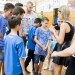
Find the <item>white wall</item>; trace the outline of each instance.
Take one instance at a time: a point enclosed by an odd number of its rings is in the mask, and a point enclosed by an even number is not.
[[[40,11],[47,12],[53,11],[54,8],[58,8],[63,5],[67,5],[68,0],[50,0],[47,2],[42,2],[41,4],[37,4],[36,7],[36,12],[42,12]],[[50,9],[49,7],[50,4]]]

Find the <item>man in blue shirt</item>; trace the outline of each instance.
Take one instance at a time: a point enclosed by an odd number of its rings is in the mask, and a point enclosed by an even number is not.
[[[33,71],[34,69],[34,55],[35,47],[36,43],[34,41],[34,37],[36,28],[40,26],[41,24],[41,19],[37,18],[34,20],[34,25],[31,26],[29,30],[28,41],[28,46],[27,44],[28,51],[28,55],[25,62],[25,68],[28,74],[29,73],[31,72],[27,71],[27,67],[29,64],[32,58],[33,64]]]
[[[24,64],[24,59],[26,55],[24,47],[24,43],[22,39],[23,38],[21,38],[17,35],[17,31],[21,29],[22,25],[21,27],[21,18],[17,16],[11,16],[8,21],[8,23],[11,29],[11,33],[6,36],[4,40],[4,71],[6,75],[26,75]]]
[[[6,3],[4,7],[4,14],[2,15],[0,15],[0,75],[3,75],[4,75],[4,70],[2,64],[3,66],[4,55],[3,51],[4,45],[4,36],[6,31],[8,31],[8,26],[9,28],[8,23],[8,19],[12,14],[13,8],[14,10],[14,5],[10,3]],[[2,74],[1,73],[1,67],[2,69]]]

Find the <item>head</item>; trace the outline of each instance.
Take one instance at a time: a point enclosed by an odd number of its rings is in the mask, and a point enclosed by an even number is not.
[[[6,3],[4,7],[4,13],[6,18],[10,18],[8,17],[12,16],[12,13],[15,6],[11,3]]]
[[[40,18],[36,18],[34,21],[34,24],[37,26],[35,27],[40,27],[41,25],[41,19]]]
[[[24,4],[19,3],[16,3],[15,6],[16,7],[21,7],[22,9],[23,5]]]
[[[58,18],[58,26],[61,27],[59,26],[63,23],[63,19]]]
[[[41,11],[41,15],[43,15],[43,11]]]
[[[69,20],[70,15],[70,11],[68,6],[64,5],[62,6],[58,9],[58,18],[65,20],[63,21]]]
[[[27,8],[28,13],[29,12],[31,12],[33,8],[33,3],[29,1],[29,3],[28,1],[26,6]]]
[[[13,11],[13,15],[19,16],[22,20],[23,17],[25,12],[23,8],[19,7],[15,7]]]
[[[12,16],[8,19],[8,23],[11,29],[16,29],[14,30],[19,31],[21,28],[21,18],[17,16]]]
[[[44,28],[47,28],[48,27],[49,19],[47,17],[43,17],[41,23]]]

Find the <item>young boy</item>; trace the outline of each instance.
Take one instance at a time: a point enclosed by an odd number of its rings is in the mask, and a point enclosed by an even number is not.
[[[4,70],[3,65],[4,55],[3,51],[4,43],[4,39],[3,39],[6,31],[8,34],[8,29],[9,31],[8,26],[9,28],[8,23],[8,19],[12,14],[13,8],[14,10],[14,5],[10,3],[6,3],[4,7],[4,14],[2,15],[0,15],[0,75],[3,75],[4,75]],[[2,69],[2,74],[1,73],[1,67]]]
[[[11,29],[11,33],[6,36],[4,40],[4,71],[6,75],[26,75],[24,64],[24,59],[26,55],[24,47],[24,44],[22,38],[21,38],[17,35],[17,31],[21,29],[21,18],[17,16],[11,16],[8,21],[8,23]]]
[[[37,18],[34,20],[34,25],[31,26],[29,30],[28,41],[28,46],[27,44],[28,51],[28,55],[25,62],[25,68],[28,74],[31,74],[29,73],[31,72],[27,71],[27,67],[29,64],[32,58],[33,66],[33,71],[34,69],[34,52],[36,43],[34,41],[34,37],[36,28],[38,28],[41,24],[41,19]]]
[[[42,69],[43,63],[47,54],[47,50],[49,43],[49,42],[51,38],[50,31],[46,28],[48,28],[48,23],[49,21],[47,17],[43,17],[45,18],[42,18],[42,26],[36,29],[35,36],[34,41],[35,39],[36,44],[34,54],[35,54],[34,57],[34,63],[35,71],[34,75],[41,75],[41,71]],[[39,70],[38,67],[38,62],[39,64]],[[40,60],[40,64],[39,62]]]

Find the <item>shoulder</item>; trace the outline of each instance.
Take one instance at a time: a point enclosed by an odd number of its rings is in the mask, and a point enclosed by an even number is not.
[[[1,16],[0,14],[0,20],[4,19],[3,18],[2,14]]]
[[[33,12],[32,13],[36,18],[37,16],[37,14]]]

